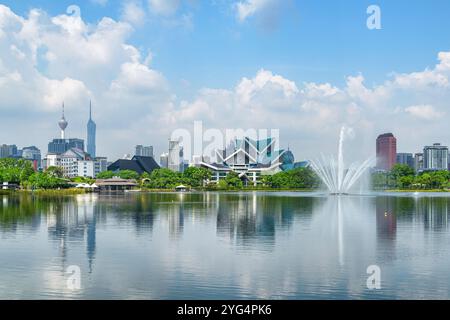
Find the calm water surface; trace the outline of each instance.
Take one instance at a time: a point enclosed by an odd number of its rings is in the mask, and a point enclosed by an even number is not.
[[[284,193],[255,193],[130,194],[110,196],[104,195],[85,195],[62,197],[0,196],[0,299],[252,299],[397,299],[450,298],[450,233],[449,226],[450,198],[444,194],[402,195],[391,196],[381,195],[330,197],[318,194]],[[381,290],[370,290],[366,288],[367,268],[370,264],[381,267]],[[71,291],[66,284],[71,274],[66,273],[68,266],[79,266],[81,273],[81,289]]]

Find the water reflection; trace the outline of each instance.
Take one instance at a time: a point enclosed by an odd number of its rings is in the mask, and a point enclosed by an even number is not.
[[[37,197],[25,194],[0,197],[0,254],[6,261],[0,268],[0,298],[22,297],[31,298],[67,297],[78,298],[268,298],[273,297],[296,298],[384,298],[399,297],[399,287],[418,295],[434,297],[437,293],[450,297],[450,276],[444,272],[443,264],[450,262],[448,219],[450,197],[410,197],[406,196],[326,197],[293,193],[254,193],[197,193],[183,194],[167,193],[111,195],[82,195],[70,197]],[[385,268],[385,291],[371,294],[365,287],[366,267],[374,263]],[[66,267],[73,264],[82,266],[84,286],[80,292],[69,292],[64,288]],[[29,268],[35,280],[19,281],[22,268]],[[405,283],[399,275],[399,269],[421,281]],[[429,286],[423,284],[424,275],[430,275]],[[47,279],[47,284],[41,287],[37,282],[41,278]],[[110,276],[118,282],[112,285]],[[437,285],[441,290],[432,291]]]

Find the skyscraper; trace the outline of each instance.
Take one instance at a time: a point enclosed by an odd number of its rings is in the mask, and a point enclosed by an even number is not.
[[[154,157],[153,150],[153,146],[149,146],[137,145],[135,148],[135,155],[138,156],[150,157]]]
[[[168,168],[168,162],[169,154],[167,153],[163,153],[162,155],[161,153],[160,160],[160,167],[163,168]]]
[[[418,172],[423,170],[423,160],[424,156],[423,153],[416,153],[414,156],[414,169]]]
[[[89,116],[89,120],[87,124],[87,153],[89,153],[92,158],[96,158],[96,124],[92,119],[92,105],[90,101]]]
[[[432,146],[428,146],[424,147],[424,161],[423,159],[424,166],[424,170],[447,170],[448,166],[448,154],[449,150],[447,146],[443,146],[439,143],[436,143]]]
[[[384,170],[391,170],[396,162],[397,148],[397,141],[392,133],[384,133],[386,134],[379,135],[376,141],[377,169]]]
[[[409,167],[414,168],[414,161],[413,154],[411,153],[397,153],[396,159],[396,163],[404,165],[408,165]]]
[[[169,141],[169,147],[168,164],[168,168],[173,171],[178,172],[183,172],[184,170],[183,149],[183,147],[181,146],[179,141]]]

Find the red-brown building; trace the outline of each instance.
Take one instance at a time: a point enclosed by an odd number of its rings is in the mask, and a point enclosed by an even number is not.
[[[379,135],[376,141],[377,169],[384,170],[391,170],[393,166],[394,166],[396,162],[397,146],[397,141],[392,133],[384,133],[386,134]]]

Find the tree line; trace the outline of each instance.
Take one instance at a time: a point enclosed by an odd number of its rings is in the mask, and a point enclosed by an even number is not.
[[[165,168],[157,169],[149,173],[145,172],[141,175],[134,171],[130,170],[124,170],[117,172],[107,171],[99,173],[96,178],[99,179],[109,179],[115,177],[119,177],[123,179],[132,179],[138,181],[140,185],[143,189],[173,189],[180,185],[184,185],[193,188],[202,188],[212,190],[229,190],[242,189],[246,187],[244,182],[235,171],[229,172],[226,177],[220,180],[218,184],[212,182],[212,171],[206,168],[190,167],[183,172],[175,172]],[[70,182],[79,183],[94,183],[96,179],[81,177],[66,179],[63,175],[62,167],[51,167],[41,172],[36,172],[33,168],[31,162],[23,159],[0,159],[0,182],[7,182],[19,185],[25,189],[59,189],[68,188],[71,186]],[[314,171],[308,168],[299,168],[288,171],[281,172],[271,175],[263,175],[257,188],[274,189],[314,189],[320,186],[320,181]],[[249,180],[248,187],[253,189],[253,183]]]
[[[393,189],[414,190],[443,190],[450,189],[450,171],[446,170],[436,171],[427,171],[416,173],[415,170],[407,165],[397,164],[389,172],[377,172],[372,175],[372,185],[375,190]]]

